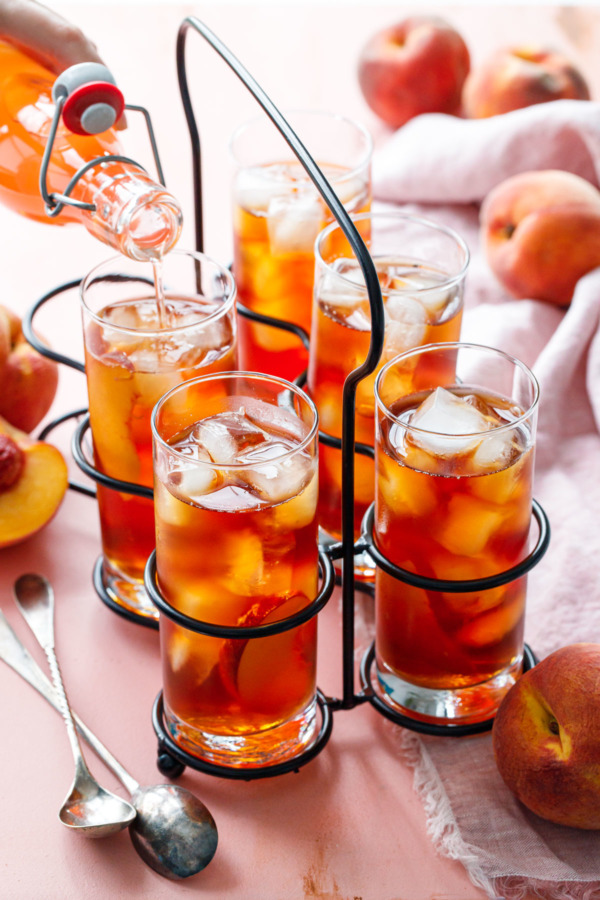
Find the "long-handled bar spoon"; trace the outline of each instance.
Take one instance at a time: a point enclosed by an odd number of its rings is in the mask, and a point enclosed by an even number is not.
[[[75,713],[74,718],[79,731],[97,755],[118,778],[131,795],[137,814],[129,829],[132,842],[140,857],[158,873],[173,880],[183,879],[199,872],[207,866],[215,854],[218,840],[217,828],[212,816],[204,804],[191,792],[177,785],[164,784],[141,786],[126,770]],[[0,610],[0,657],[43,696],[59,712],[58,698],[51,684],[16,635]]]
[[[130,803],[101,787],[91,774],[84,759],[63,682],[54,646],[54,596],[50,584],[42,576],[28,574],[20,577],[14,585],[15,599],[20,610],[46,655],[49,665],[55,690],[59,700],[59,707],[66,725],[75,764],[75,774],[72,786],[59,812],[59,819],[68,827],[92,838],[102,837],[117,832],[128,826],[136,816],[136,811]]]

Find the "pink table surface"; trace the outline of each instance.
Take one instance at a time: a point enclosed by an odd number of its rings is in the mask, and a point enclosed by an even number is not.
[[[483,893],[469,883],[461,864],[438,857],[427,835],[424,811],[412,787],[412,774],[396,752],[393,727],[368,706],[335,714],[333,736],[325,751],[299,773],[254,783],[230,782],[187,770],[178,782],[203,798],[216,818],[221,836],[217,856],[204,873],[175,885],[143,866],[124,833],[95,843],[71,834],[59,824],[56,813],[72,780],[73,768],[65,731],[59,717],[15,673],[0,665],[2,708],[0,786],[0,897],[10,900],[105,900],[110,897],[224,897],[241,900],[481,900]],[[176,86],[174,49],[177,30],[185,15],[198,15],[231,47],[280,106],[332,109],[363,119],[380,141],[386,136],[361,99],[354,74],[357,55],[366,35],[400,17],[393,5],[310,5],[297,2],[272,5],[209,3],[194,7],[175,4],[55,4],[55,8],[92,35],[131,103],[148,105],[153,115],[168,185],[182,201],[188,222],[180,246],[193,246],[191,177],[187,135]],[[91,571],[100,549],[95,501],[70,491],[55,519],[41,533],[17,547],[0,551],[0,607],[37,658],[43,660],[11,600],[12,583],[24,571],[38,571],[49,577],[55,586],[57,647],[72,704],[141,784],[165,780],[156,770],[156,742],[149,714],[161,682],[157,634],[115,616],[101,604],[92,587]],[[249,95],[198,36],[189,35],[189,73],[204,146],[206,195],[206,251],[226,263],[230,255],[229,170],[225,151],[232,128],[258,111]],[[0,209],[3,254],[0,272],[0,300],[22,314],[48,288],[82,275],[108,253],[80,228],[55,228],[32,223]],[[544,40],[561,45],[580,61],[592,80],[600,76],[591,64],[600,15],[594,9],[508,8],[432,7],[455,23],[466,37],[476,60],[501,42]],[[318,682],[324,692],[338,696],[341,691],[340,597],[334,596],[321,616]],[[39,326],[54,347],[81,357],[80,324],[75,294],[39,314]],[[51,417],[86,404],[85,380],[80,374],[64,369]],[[125,147],[130,155],[148,162],[148,148],[134,115]],[[89,752],[90,766],[104,784],[124,794],[122,787]],[[69,456],[70,428],[56,430],[52,439]],[[71,462],[73,477],[82,478]],[[361,615],[371,611],[361,602]]]

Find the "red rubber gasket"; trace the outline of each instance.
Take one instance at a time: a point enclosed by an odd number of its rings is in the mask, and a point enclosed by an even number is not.
[[[81,117],[87,108],[96,103],[103,103],[112,107],[115,112],[115,122],[120,118],[125,106],[123,94],[116,86],[108,82],[91,82],[81,86],[73,91],[66,100],[63,107],[62,116],[65,126],[73,133],[83,135],[90,135],[81,125]]]

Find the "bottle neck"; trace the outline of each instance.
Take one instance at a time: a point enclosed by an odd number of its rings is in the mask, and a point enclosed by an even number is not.
[[[72,192],[74,198],[94,205],[95,211],[78,210],[78,218],[92,235],[130,258],[142,261],[162,256],[172,248],[180,237],[182,226],[182,212],[175,198],[162,186],[156,183],[141,169],[131,164],[111,162],[97,165],[84,174]]]

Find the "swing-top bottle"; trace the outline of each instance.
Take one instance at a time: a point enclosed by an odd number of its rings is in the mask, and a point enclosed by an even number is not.
[[[93,211],[66,204],[54,218],[49,218],[40,187],[41,162],[51,129],[55,108],[53,89],[55,78],[51,72],[9,44],[0,41],[0,203],[32,219],[60,224],[75,222],[83,224],[92,235],[131,258],[142,260],[161,257],[175,244],[181,232],[182,216],[179,204],[161,184],[157,184],[141,167],[132,162],[107,161],[96,164],[83,173],[72,188],[70,198],[94,206]],[[112,127],[99,134],[72,133],[61,120],[56,133],[47,172],[48,191],[61,195],[73,177],[86,163],[106,155],[124,156],[116,133]],[[98,105],[84,112],[91,120]]]

